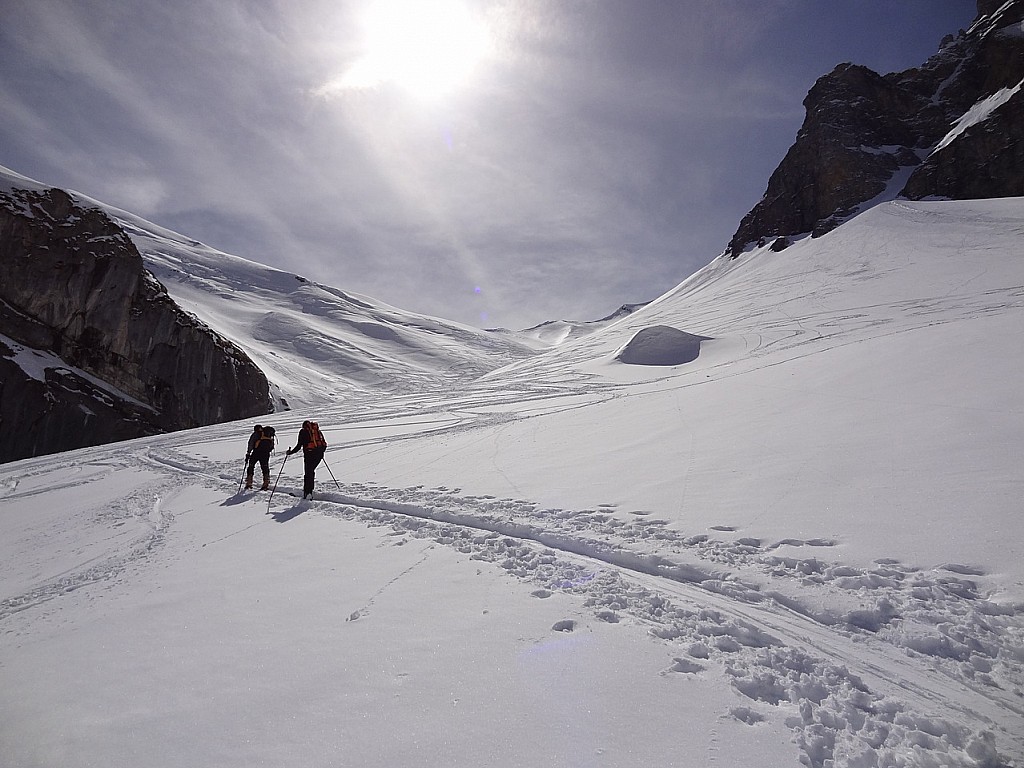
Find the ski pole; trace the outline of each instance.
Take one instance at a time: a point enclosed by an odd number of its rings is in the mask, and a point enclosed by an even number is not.
[[[241,493],[244,480],[248,466],[249,457],[247,453],[243,463],[243,468],[242,475],[240,479],[238,490],[236,494],[237,495]]]
[[[285,458],[282,463],[277,479],[275,481],[273,489],[271,494],[268,500],[268,512],[270,507],[270,504],[276,491],[277,486],[285,465],[290,454],[286,453]]]
[[[339,489],[341,489],[340,485],[334,476],[332,471],[327,463],[325,457],[323,460],[324,465],[328,470],[329,473]]]

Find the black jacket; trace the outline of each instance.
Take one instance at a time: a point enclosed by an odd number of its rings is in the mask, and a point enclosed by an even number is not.
[[[301,449],[305,450],[310,441],[310,432],[304,427],[299,431],[296,445],[288,453],[296,453]]]

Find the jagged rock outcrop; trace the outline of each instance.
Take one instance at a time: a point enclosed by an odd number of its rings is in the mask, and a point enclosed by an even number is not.
[[[1021,84],[1024,78],[1024,0],[1001,2],[979,1],[979,15],[968,31],[944,40],[940,51],[921,67],[882,76],[861,65],[842,64],[816,82],[805,99],[806,117],[793,146],[770,178],[764,198],[744,217],[726,252],[735,257],[752,244],[778,243],[782,248],[792,236],[825,234],[870,203],[902,196],[915,199],[931,196],[958,199],[1024,195],[1024,128]]]
[[[176,305],[159,282],[144,269],[141,256],[127,235],[101,210],[81,205],[59,189],[35,190],[0,190],[0,330],[0,359],[0,461],[265,414],[274,409],[266,377],[243,352]]]

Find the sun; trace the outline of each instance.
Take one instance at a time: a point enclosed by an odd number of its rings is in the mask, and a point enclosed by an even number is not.
[[[386,83],[393,83],[420,97],[429,99],[449,93],[464,83],[487,51],[489,43],[486,27],[461,0],[375,0],[364,16],[365,52],[334,85],[339,90],[374,88]]]

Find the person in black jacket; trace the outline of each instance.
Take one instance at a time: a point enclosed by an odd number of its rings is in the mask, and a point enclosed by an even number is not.
[[[253,486],[253,479],[256,463],[260,464],[263,474],[263,483],[260,490],[268,490],[270,478],[269,469],[269,457],[274,447],[274,439],[275,431],[273,427],[267,427],[257,424],[249,439],[246,456],[246,481],[245,488],[250,490]]]
[[[286,454],[291,455],[302,449],[304,458],[304,476],[303,499],[312,499],[315,480],[315,469],[323,459],[326,450],[327,444],[320,430],[317,422],[304,421],[298,435],[297,443],[293,448],[288,450]]]

